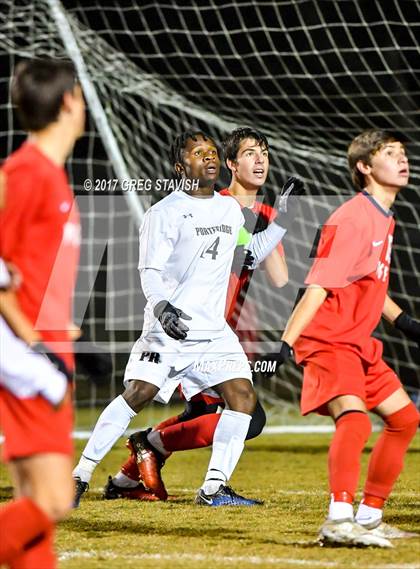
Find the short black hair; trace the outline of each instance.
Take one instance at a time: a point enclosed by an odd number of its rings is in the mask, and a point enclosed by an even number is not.
[[[34,59],[20,62],[17,66],[12,85],[12,102],[17,108],[18,116],[24,129],[30,131],[39,131],[46,127],[57,119],[62,103],[64,93],[73,91],[77,81],[76,69],[72,61],[68,60],[48,59]]]
[[[255,139],[258,145],[265,147],[268,151],[269,147],[268,141],[265,135],[257,129],[250,127],[239,127],[234,130],[225,137],[222,143],[225,162],[227,163],[227,160],[236,160],[241,142],[246,139],[250,138]]]
[[[198,136],[200,136],[204,139],[213,141],[219,153],[219,149],[217,144],[213,137],[200,130],[188,129],[176,137],[174,141],[172,142],[170,150],[170,158],[172,166],[175,167],[175,163],[183,163],[183,158],[182,154],[184,150],[189,139],[196,141]]]

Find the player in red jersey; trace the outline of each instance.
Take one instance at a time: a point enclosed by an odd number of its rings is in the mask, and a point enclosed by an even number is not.
[[[22,277],[21,285],[9,301],[29,332],[24,339],[35,349],[42,352],[69,377],[73,371],[72,345],[68,332],[79,251],[80,235],[79,215],[64,169],[64,162],[84,130],[85,106],[73,63],[60,60],[33,60],[18,64],[12,87],[12,98],[23,126],[30,134],[28,140],[6,160],[2,169],[5,191],[5,202],[0,214],[1,231],[0,256],[17,268]],[[52,543],[55,525],[70,510],[74,489],[71,472],[73,451],[71,437],[73,414],[69,395],[57,407],[44,392],[30,396],[18,396],[3,385],[0,389],[0,406],[1,424],[5,437],[3,457],[8,464],[15,487],[15,499],[0,510],[0,525],[3,529],[0,545],[0,563],[12,567],[51,569],[57,565]],[[34,369],[34,383],[37,375]]]
[[[328,466],[331,498],[328,517],[320,532],[320,542],[337,544],[391,546],[390,538],[407,537],[411,535],[382,522],[383,507],[402,469],[404,456],[418,426],[419,412],[404,390],[399,379],[382,359],[382,343],[371,336],[382,315],[413,340],[420,341],[420,323],[407,315],[387,295],[394,225],[391,207],[400,190],[408,183],[409,167],[404,145],[391,135],[379,130],[368,130],[356,137],[349,146],[348,159],[353,181],[359,193],[336,210],[330,217],[322,231],[316,259],[307,277],[307,290],[291,315],[282,337],[281,359],[287,359],[292,345],[295,353],[296,362],[304,366],[304,375],[301,408],[303,414],[314,412],[331,416],[335,423],[336,430],[329,449]],[[371,454],[363,498],[354,518],[353,503],[359,479],[361,454],[372,429],[367,411],[372,411],[383,419],[385,427]]]
[[[122,497],[134,499],[149,499],[150,494],[164,500],[167,495],[160,473],[161,467],[172,452],[200,448],[210,446],[224,405],[223,399],[204,393],[200,393],[187,402],[185,410],[179,415],[170,418],[148,430],[136,433],[130,437],[129,445],[134,451],[115,476],[110,476],[104,491],[104,496],[107,500]],[[245,226],[250,233],[264,230],[277,214],[274,208],[258,200],[257,194],[266,181],[269,168],[269,144],[264,134],[254,128],[242,127],[236,129],[227,135],[223,142],[224,158],[232,176],[229,188],[221,189],[220,194],[233,197],[240,203],[246,222]],[[237,334],[241,342],[257,342],[256,307],[250,301],[244,302],[252,276],[252,271],[241,268],[231,273],[226,304],[225,315],[228,322]],[[276,287],[283,287],[288,281],[288,271],[283,247],[280,242],[277,247],[265,260],[263,265],[269,280]],[[264,427],[266,419],[264,410],[258,401],[246,438],[251,439],[259,435]],[[141,481],[155,493],[146,491]],[[242,326],[238,327],[239,316]],[[250,360],[255,356],[248,353]],[[138,466],[136,458],[140,458]]]

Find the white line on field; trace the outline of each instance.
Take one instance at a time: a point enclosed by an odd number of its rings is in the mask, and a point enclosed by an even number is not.
[[[284,565],[330,567],[336,567],[340,566],[340,562],[313,560],[302,560],[290,558],[276,557],[249,556],[224,556],[197,554],[180,553],[156,554],[147,553],[130,555],[126,554],[119,555],[111,551],[75,551],[65,551],[59,554],[60,561],[65,561],[73,559],[92,559],[97,558],[104,559],[139,560],[174,561],[192,561],[215,564],[216,563],[245,563],[257,565],[267,564],[279,566]],[[377,564],[365,566],[365,569],[420,569],[420,564]],[[360,567],[360,563],[346,563],[346,567]]]
[[[317,491],[305,490],[281,489],[277,489],[274,491],[276,494],[291,495],[300,495],[321,496],[325,496],[329,495],[328,491],[321,490]],[[420,492],[401,492],[395,491],[392,493],[392,497],[408,497],[415,498],[420,497]],[[195,494],[197,492],[197,488],[174,488],[173,491],[175,493]],[[94,487],[90,488],[90,491],[99,493],[103,493],[104,487],[102,486],[100,487]]]

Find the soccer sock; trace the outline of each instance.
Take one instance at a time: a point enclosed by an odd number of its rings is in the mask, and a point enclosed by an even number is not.
[[[83,482],[89,482],[96,466],[109,451],[118,439],[122,436],[131,420],[137,414],[127,403],[124,398],[120,395],[109,404],[104,410],[100,416],[96,424],[93,432],[84,450],[81,458],[73,473],[74,476],[79,476]]]
[[[365,496],[362,501],[359,505],[356,515],[356,520],[359,524],[364,525],[375,524],[382,520],[384,500],[378,498],[378,507],[373,506],[369,505],[369,498],[375,498],[373,497],[367,497]]]
[[[25,551],[14,559],[9,565],[10,569],[57,569],[57,559],[54,550],[54,531],[51,529]]]
[[[0,564],[9,563],[18,556],[36,540],[41,538],[46,534],[51,531],[53,527],[53,523],[39,507],[30,499],[25,497],[12,502],[0,509],[0,527],[2,528],[0,544]]]
[[[166,449],[161,436],[161,432],[153,430],[148,433],[147,438],[148,442],[164,457],[166,458],[170,456],[171,452]],[[172,430],[172,426],[167,429]]]
[[[365,495],[374,496],[385,500],[389,495],[395,482],[403,468],[404,458],[408,447],[417,430],[420,415],[414,404],[411,401],[407,406],[392,414],[385,418],[385,428],[375,445],[372,451],[369,463],[367,479],[364,490]]]
[[[353,511],[353,496],[345,492],[340,493],[332,494],[330,500],[328,518],[335,521],[347,519],[353,519],[354,512]]]
[[[213,413],[200,416],[194,419],[182,422],[160,430],[160,435],[164,449],[170,452],[200,448],[209,446],[212,444],[216,428],[221,417],[221,413]],[[152,431],[147,438],[155,447],[155,443],[151,440],[155,431]]]
[[[153,427],[153,430],[161,430],[177,423],[180,421],[180,416],[178,415],[169,418],[161,422]]]
[[[352,502],[357,489],[358,482],[360,474],[360,461],[362,452],[371,431],[371,424],[369,419],[365,412],[350,411],[343,414],[336,420],[336,429],[329,450],[328,460],[329,480],[330,490],[333,497],[333,504]],[[338,510],[350,511],[347,505],[342,507],[332,505],[331,511],[332,519],[337,519]]]
[[[120,470],[112,480],[113,483],[117,486],[123,488],[134,488],[138,486],[138,481],[131,479],[122,472]]]
[[[208,469],[202,489],[207,494],[213,494],[219,489],[220,485],[225,483],[231,476],[238,462],[243,450],[245,438],[247,434],[249,426],[251,420],[251,416],[243,413],[225,409],[222,413],[214,434],[212,454],[210,460]]]

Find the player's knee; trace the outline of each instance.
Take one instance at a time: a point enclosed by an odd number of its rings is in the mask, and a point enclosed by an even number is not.
[[[398,434],[398,433],[403,437],[411,440],[415,434],[419,425],[420,418],[420,414],[415,405],[411,401],[410,403],[398,411],[384,418],[386,429],[391,432]]]
[[[129,382],[122,396],[129,406],[137,413],[150,401],[152,400],[159,390],[155,385],[142,381],[136,381],[134,380]]]
[[[58,522],[64,519],[72,509],[74,497],[74,486],[73,483],[68,485],[68,488],[61,487],[60,492],[52,493],[47,496],[38,497],[34,497],[34,500],[38,505],[53,522]]]
[[[257,399],[256,394],[250,382],[249,385],[243,384],[235,386],[235,388],[231,394],[230,393],[229,401],[227,401],[228,405],[231,410],[240,412],[252,415],[255,409]]]
[[[262,431],[266,423],[266,415],[264,409],[259,401],[257,400],[254,412],[253,411],[252,417],[249,428],[246,438],[248,440],[257,437]]]

